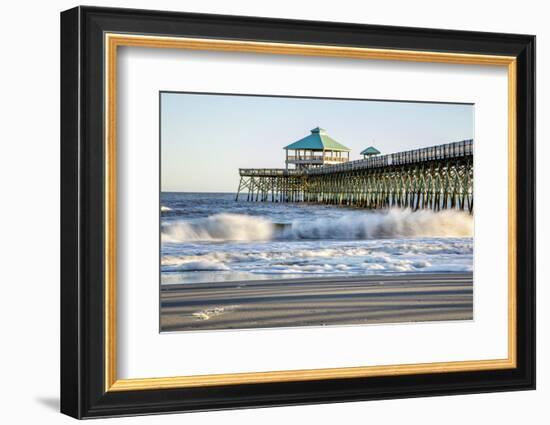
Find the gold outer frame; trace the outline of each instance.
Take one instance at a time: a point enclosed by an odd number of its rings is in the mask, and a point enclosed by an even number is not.
[[[104,373],[105,391],[128,391],[264,383],[367,377],[491,370],[516,368],[517,364],[517,332],[516,260],[517,256],[516,165],[517,136],[516,131],[516,57],[506,56],[347,47],[319,45],[170,37],[106,33],[104,38],[105,48],[105,128],[104,132],[105,162],[105,288],[105,366]],[[390,365],[240,373],[123,379],[117,379],[116,268],[117,262],[116,247],[116,194],[117,182],[116,178],[117,50],[119,46],[239,52],[384,60],[502,66],[507,67],[508,77],[508,357],[504,359]]]

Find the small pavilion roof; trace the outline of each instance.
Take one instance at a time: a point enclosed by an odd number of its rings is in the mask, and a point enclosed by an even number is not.
[[[359,153],[362,155],[376,155],[380,154],[380,151],[379,151],[375,148],[372,146],[370,146]]]
[[[343,151],[348,152],[352,150],[329,137],[324,129],[317,127],[311,130],[311,134],[285,147],[286,150],[296,150],[300,149],[309,150],[314,150]]]

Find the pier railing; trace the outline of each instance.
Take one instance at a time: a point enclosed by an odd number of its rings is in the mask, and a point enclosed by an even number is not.
[[[347,161],[347,158],[343,157],[332,156],[326,155],[325,156],[319,155],[289,155],[287,159],[290,161],[324,161],[343,162]]]
[[[309,175],[315,175],[364,169],[386,167],[396,165],[412,164],[416,163],[448,159],[473,155],[473,140],[470,139],[452,143],[424,148],[395,153],[347,162],[342,164],[330,165],[314,168],[310,168],[305,172]]]
[[[302,170],[289,169],[269,168],[240,168],[238,173],[242,176],[254,176],[271,177],[294,176],[300,176],[304,174]]]
[[[240,168],[239,172],[241,176],[290,176],[313,175],[342,172],[364,169],[386,167],[394,165],[402,165],[441,160],[464,157],[473,155],[473,140],[470,139],[441,145],[417,149],[351,161],[340,164],[326,165],[302,170],[275,168]],[[306,157],[298,157],[302,159]]]

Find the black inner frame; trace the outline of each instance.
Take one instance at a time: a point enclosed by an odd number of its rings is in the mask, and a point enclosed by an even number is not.
[[[80,418],[283,405],[287,405],[534,389],[535,383],[535,37],[527,35],[488,33],[320,22],[123,9],[79,7],[61,13],[61,325],[61,412]],[[517,369],[470,372],[436,373],[396,376],[253,384],[196,388],[110,392],[104,391],[104,146],[104,36],[106,32],[345,46],[515,56],[517,62]]]

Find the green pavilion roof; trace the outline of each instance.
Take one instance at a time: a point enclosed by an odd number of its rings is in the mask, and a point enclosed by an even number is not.
[[[339,143],[327,135],[324,129],[317,127],[311,130],[311,134],[285,147],[284,149],[296,150],[300,149],[309,150],[347,151],[348,152],[352,150]]]
[[[380,151],[379,151],[375,148],[372,146],[370,146],[359,153],[362,155],[376,155],[380,154]]]

